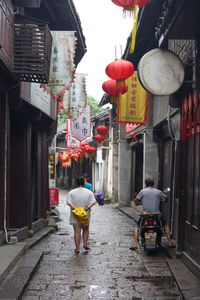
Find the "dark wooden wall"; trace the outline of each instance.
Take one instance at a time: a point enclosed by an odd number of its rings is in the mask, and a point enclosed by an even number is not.
[[[182,192],[182,201],[180,204],[180,219],[179,223],[180,229],[180,247],[187,256],[192,258],[196,263],[200,265],[200,249],[199,245],[200,241],[200,175],[199,171],[200,167],[200,138],[199,134],[192,137],[186,141],[182,142],[182,157],[181,155],[182,161],[180,165],[182,170],[183,178],[180,183]],[[200,266],[199,268],[199,276],[200,274]]]

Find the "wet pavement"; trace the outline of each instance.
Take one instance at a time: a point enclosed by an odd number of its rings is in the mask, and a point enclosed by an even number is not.
[[[133,221],[120,211],[112,204],[108,204],[103,207],[96,206],[92,208],[89,242],[92,250],[86,253],[82,248],[79,256],[74,254],[73,228],[69,223],[69,215],[70,209],[65,203],[67,191],[60,190],[60,204],[58,208],[61,220],[58,224],[59,230],[38,243],[33,249],[43,250],[43,257],[22,299],[25,300],[49,299],[54,300],[60,299],[67,300],[86,300],[90,299],[101,300],[114,300],[118,299],[129,300],[177,300],[182,299],[174,280],[165,260],[167,258],[165,253],[161,251],[153,255],[144,254],[143,250],[132,251],[128,248],[132,246],[133,232]]]

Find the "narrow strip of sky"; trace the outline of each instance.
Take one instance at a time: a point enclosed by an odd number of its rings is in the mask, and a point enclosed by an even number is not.
[[[87,52],[77,67],[77,72],[87,73],[87,94],[94,97],[99,102],[104,93],[101,86],[103,82],[110,79],[105,73],[105,69],[108,64],[115,60],[115,46],[117,50],[117,58],[121,58],[121,50],[120,44],[122,47],[122,51],[124,51],[128,37],[132,29],[133,18],[124,18],[123,15],[122,8],[113,4],[111,0],[73,0],[77,11],[80,17],[84,35],[85,35],[87,48]]]

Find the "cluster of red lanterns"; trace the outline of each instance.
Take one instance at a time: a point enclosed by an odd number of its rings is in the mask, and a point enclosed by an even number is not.
[[[111,63],[107,66],[105,71],[108,77],[112,78],[111,79],[103,83],[102,88],[105,92],[113,98],[113,102],[117,101],[119,96],[127,92],[128,88],[125,83],[125,80],[129,78],[134,72],[134,65],[130,62],[126,60],[121,59],[117,59]],[[112,0],[113,3],[121,7],[123,7],[125,13],[127,11],[136,14],[134,18],[134,28],[132,32],[132,37],[131,50],[130,48],[131,53],[133,53],[135,45],[135,37],[136,33],[138,12],[139,8],[140,8],[148,4],[150,0]]]
[[[83,144],[78,148],[73,151],[69,150],[70,151],[63,151],[63,152],[58,154],[59,159],[62,164],[64,164],[70,161],[72,159],[78,162],[79,161],[85,156],[86,158],[91,157],[91,156],[95,151],[96,153],[96,148],[90,146],[90,144],[86,143],[84,144]],[[62,165],[64,166],[66,165]]]
[[[117,59],[111,63],[106,67],[105,71],[108,77],[109,77],[113,80],[109,80],[103,83],[102,88],[105,92],[113,98],[113,102],[117,101],[119,96],[127,92],[128,88],[126,84],[125,85],[125,80],[129,78],[134,72],[134,66],[131,62],[121,59]]]
[[[106,136],[108,133],[108,128],[106,126],[102,125],[101,125],[96,128],[98,135],[97,135],[93,138],[98,142],[100,143],[104,141]]]

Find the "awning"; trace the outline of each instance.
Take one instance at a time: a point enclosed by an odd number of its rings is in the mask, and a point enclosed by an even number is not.
[[[200,21],[199,17],[200,5],[200,0],[189,0],[191,1],[185,0],[169,0],[164,2],[167,4],[163,6],[162,12],[157,25],[156,32],[157,39],[159,40],[159,45],[162,45],[168,39],[198,39],[200,32]]]

